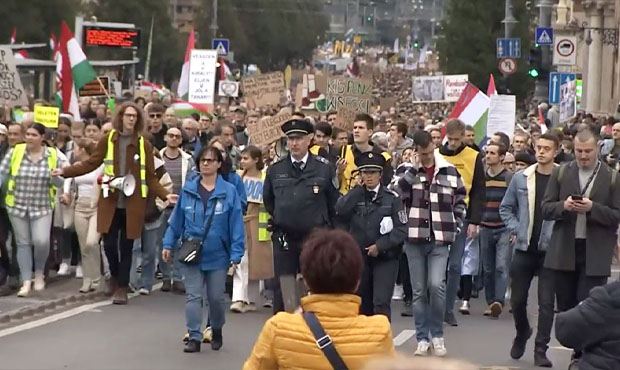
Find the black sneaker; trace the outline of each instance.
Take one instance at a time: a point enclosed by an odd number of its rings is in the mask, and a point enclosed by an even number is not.
[[[165,292],[169,292],[172,288],[172,284],[170,280],[168,279],[167,279],[163,281],[163,284],[161,288],[161,291]]]
[[[155,276],[155,278],[159,280],[163,279],[163,273],[158,270],[157,269]]]
[[[401,312],[401,316],[406,317],[411,317],[413,316],[412,303],[411,301],[405,301],[404,304],[403,308]]]
[[[213,332],[213,336],[211,342],[211,346],[212,350],[217,351],[222,347],[223,343],[222,333],[222,329],[213,329],[212,334]]]
[[[546,350],[543,348],[536,348],[534,354],[534,362],[535,366],[540,367],[551,368],[553,365],[551,361],[548,358],[546,354]]]
[[[194,340],[189,340],[186,344],[183,351],[186,353],[189,353],[200,352],[201,348],[201,344],[200,341]]]
[[[172,291],[179,294],[185,294],[185,287],[183,282],[181,281],[174,281],[172,284]]]
[[[513,344],[510,353],[511,358],[516,359],[520,359],[523,355],[525,351],[526,344],[528,340],[531,336],[533,332],[532,328],[530,327],[526,335],[521,335],[520,336],[518,332],[513,342]]]
[[[455,327],[458,326],[458,323],[455,317],[453,312],[447,312],[446,314],[445,312],[444,322],[451,326]]]

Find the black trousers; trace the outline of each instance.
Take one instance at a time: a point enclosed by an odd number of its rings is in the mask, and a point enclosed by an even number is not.
[[[368,315],[375,315],[379,314],[384,315],[391,319],[391,301],[393,292],[393,288],[398,274],[399,263],[399,259],[381,259],[364,256],[364,266],[358,291],[358,295],[363,299],[360,308],[361,314]]]
[[[0,266],[4,269],[5,273],[11,276],[19,276],[19,269],[16,256],[17,249],[15,243],[15,239],[13,234],[11,225],[6,208],[2,207],[0,210]],[[12,236],[11,240],[12,246],[10,255],[6,244],[9,233],[10,230]],[[0,285],[3,284],[1,277],[0,278]]]
[[[274,235],[272,238],[273,246],[275,278],[273,280],[273,311],[274,315],[279,312],[284,312],[285,308],[283,295],[279,277],[283,275],[291,275],[296,276],[300,271],[299,257],[300,257],[303,239],[295,239],[288,237],[286,239],[287,246],[285,248],[282,244],[282,240]]]
[[[586,241],[583,239],[575,239],[575,271],[565,271],[553,270],[554,280],[554,286],[557,298],[558,308],[561,312],[569,310],[588,297],[591,289],[597,286],[606,285],[608,278],[607,276],[586,276]]]
[[[132,260],[133,240],[127,239],[126,226],[126,210],[116,208],[110,228],[103,238],[104,242],[104,248],[106,256],[108,260],[111,276],[116,279],[119,287],[128,287]]]
[[[403,301],[407,302],[411,302],[412,298],[412,288],[410,274],[407,257],[405,253],[402,253],[399,258],[398,277],[397,283],[402,284],[403,288]]]
[[[535,347],[546,351],[550,338],[554,315],[554,301],[553,278],[552,271],[543,267],[545,257],[545,253],[530,253],[517,250],[514,255],[510,267],[511,287],[512,291],[511,296],[511,302],[512,310],[517,336],[526,336],[530,326],[527,314],[527,306],[528,294],[532,279],[536,275],[538,275],[538,326],[535,341]]]

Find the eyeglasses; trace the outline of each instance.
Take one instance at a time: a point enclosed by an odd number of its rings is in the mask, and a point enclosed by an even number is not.
[[[123,117],[124,115],[124,117],[137,119],[138,115],[136,114],[124,113]]]
[[[162,114],[149,114],[149,117],[152,118],[161,118],[162,116]]]
[[[206,165],[212,164],[219,161],[217,159],[207,158],[201,158],[200,161],[201,164],[208,164]]]

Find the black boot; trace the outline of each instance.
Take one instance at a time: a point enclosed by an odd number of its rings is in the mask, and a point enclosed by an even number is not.
[[[529,328],[527,333],[523,334],[517,333],[512,346],[510,353],[511,358],[516,359],[520,359],[524,354],[527,341],[531,336],[533,332],[532,328]]]
[[[211,341],[211,346],[212,350],[218,351],[222,346],[223,344],[222,331],[221,327],[220,329],[216,329],[214,328],[212,332],[213,337]]]
[[[544,347],[536,347],[534,353],[534,362],[535,366],[542,367],[551,368],[553,365],[551,361],[547,358],[546,352],[546,348]]]
[[[189,353],[200,352],[201,348],[201,344],[200,341],[194,340],[192,339],[187,342],[184,348],[184,352],[187,353]]]

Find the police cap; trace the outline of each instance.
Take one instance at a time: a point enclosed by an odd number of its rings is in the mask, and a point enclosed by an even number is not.
[[[355,159],[355,164],[358,170],[363,172],[366,171],[382,171],[386,163],[386,161],[383,155],[371,152],[366,152],[358,155]]]
[[[288,136],[304,136],[313,133],[314,129],[312,124],[305,120],[293,119],[284,123],[281,128],[284,133]]]

